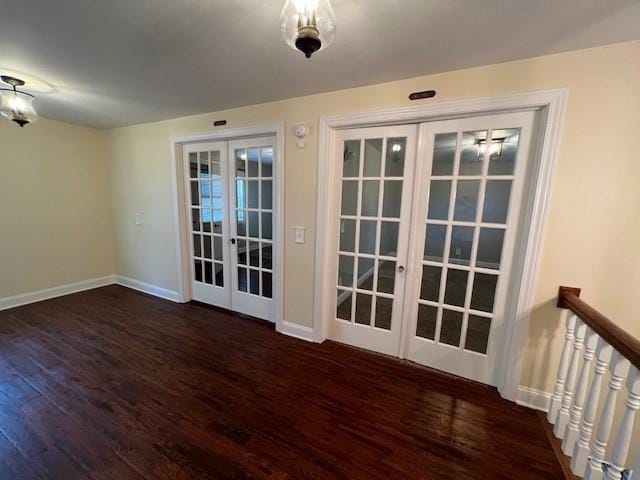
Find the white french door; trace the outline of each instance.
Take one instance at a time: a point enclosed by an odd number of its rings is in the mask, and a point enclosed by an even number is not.
[[[191,221],[190,236],[191,278],[192,282],[191,289],[193,299],[226,308],[231,308],[230,297],[230,259],[228,243],[229,238],[229,224],[227,210],[228,201],[227,172],[227,142],[211,142],[184,145],[185,172],[188,172],[187,183],[188,200]]]
[[[506,295],[511,281],[515,242],[533,126],[534,112],[526,112],[429,123],[421,125],[421,134],[425,144],[418,162],[413,220],[411,266],[411,284],[406,297],[407,359],[488,384],[497,385],[496,370],[504,336]]]
[[[273,321],[273,292],[274,276],[273,259],[274,229],[273,168],[275,137],[229,141],[229,148],[232,166],[229,170],[231,232],[231,295],[233,310],[261,318]]]
[[[411,204],[411,188],[416,147],[417,126],[411,125],[351,130],[338,133],[336,154],[340,160],[341,201],[337,213],[339,228],[337,267],[335,282],[336,294],[335,317],[331,327],[331,339],[395,356],[399,353],[402,322],[402,314]]]
[[[533,111],[426,123],[417,126],[389,127],[351,130],[337,133],[337,148],[341,166],[340,235],[337,257],[337,294],[330,338],[379,352],[405,357],[422,364],[495,386],[497,362],[502,352],[506,298],[512,278],[516,238],[534,119]],[[386,172],[369,177],[367,165],[377,162],[377,149],[370,146],[375,142],[382,145],[381,164],[387,164],[394,151],[405,152],[404,169],[397,177],[386,178]],[[390,200],[381,185],[388,180],[396,181],[402,190],[396,218],[385,216],[384,203]],[[399,136],[406,139],[406,146],[394,147]],[[418,138],[421,147],[415,155]],[[368,246],[375,243],[373,252]]]
[[[185,170],[188,174],[187,189],[191,215],[190,242],[192,299],[275,322],[275,311],[273,301],[274,271],[273,246],[276,239],[274,233],[274,180],[275,136],[237,140],[190,144],[183,146]]]

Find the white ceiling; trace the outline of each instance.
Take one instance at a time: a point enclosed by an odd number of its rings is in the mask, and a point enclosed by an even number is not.
[[[279,16],[284,0],[0,0],[0,74],[12,73],[28,80],[32,92],[38,92],[36,107],[43,116],[96,127],[112,127],[164,119],[350,87],[640,38],[640,1],[631,0],[332,0],[338,23],[336,39],[331,47],[308,60],[284,44],[279,32]]]

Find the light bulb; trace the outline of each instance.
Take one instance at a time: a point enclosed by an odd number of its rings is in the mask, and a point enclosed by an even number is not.
[[[395,152],[400,152],[402,148],[402,146],[401,145],[396,143],[392,145],[392,151]]]
[[[13,96],[9,98],[8,103],[9,103],[9,107],[16,112],[21,113],[25,111],[27,107],[25,102],[16,94],[13,95]]]
[[[295,5],[297,12],[302,14],[307,13],[318,8],[318,0],[295,0]]]

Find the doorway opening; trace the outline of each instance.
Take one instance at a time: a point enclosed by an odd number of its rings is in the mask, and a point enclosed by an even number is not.
[[[277,125],[272,127],[237,129],[171,138],[175,175],[176,230],[177,236],[180,292],[182,301],[196,300],[272,322],[279,328],[282,321],[283,222],[282,215],[282,144],[283,126]]]
[[[534,112],[476,117],[412,125],[343,130],[336,137],[337,154],[342,162],[342,172],[338,175],[341,193],[337,215],[339,226],[335,315],[329,331],[332,339],[383,353],[405,357],[420,363],[484,383],[493,384],[495,364],[501,353],[506,288],[512,273],[512,255],[534,122]]]
[[[320,171],[318,181],[318,198],[336,198],[326,206],[319,202],[318,235],[326,241],[317,247],[315,329],[316,340],[331,339],[403,358],[498,387],[502,395],[515,401],[519,380],[519,351],[526,335],[532,290],[564,103],[564,91],[549,91],[377,112],[340,115],[321,119]]]

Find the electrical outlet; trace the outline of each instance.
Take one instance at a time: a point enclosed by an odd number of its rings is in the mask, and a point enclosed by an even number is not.
[[[141,225],[142,223],[142,214],[140,213],[136,213],[135,216],[135,224],[137,225]]]
[[[295,243],[302,244],[306,243],[305,242],[305,227],[297,226],[299,227],[294,227],[295,237]]]

